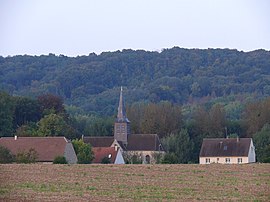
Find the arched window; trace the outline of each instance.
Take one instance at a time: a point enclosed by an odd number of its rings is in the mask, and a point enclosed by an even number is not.
[[[150,157],[151,156],[147,155],[145,157],[146,164],[150,164]]]

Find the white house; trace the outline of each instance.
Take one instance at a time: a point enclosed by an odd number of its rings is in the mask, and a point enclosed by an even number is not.
[[[200,165],[201,164],[220,163],[223,164],[238,164],[251,163],[256,162],[255,149],[253,142],[251,138],[218,138],[214,139],[211,138],[207,139],[203,139],[203,141],[200,152],[199,161]]]

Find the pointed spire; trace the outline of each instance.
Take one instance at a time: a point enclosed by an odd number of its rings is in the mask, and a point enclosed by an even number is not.
[[[121,122],[125,122],[129,120],[126,118],[125,106],[123,98],[123,89],[121,85],[120,97],[119,100],[118,112],[117,116],[117,120]]]

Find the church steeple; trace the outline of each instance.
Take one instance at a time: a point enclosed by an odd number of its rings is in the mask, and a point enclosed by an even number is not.
[[[126,116],[125,107],[124,101],[123,98],[123,89],[121,85],[121,88],[119,102],[118,110],[117,119],[118,122],[129,122],[129,121]]]
[[[117,117],[115,121],[114,128],[114,138],[118,141],[122,142],[123,144],[127,144],[128,142],[128,136],[130,133],[130,122],[126,116],[125,106],[123,96],[123,89],[121,85],[120,97],[119,100],[118,112]]]

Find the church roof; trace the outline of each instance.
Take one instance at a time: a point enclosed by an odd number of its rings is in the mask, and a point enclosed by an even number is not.
[[[113,144],[114,140],[114,137],[112,136],[100,136],[94,137],[96,136],[92,137],[92,136],[90,137],[83,137],[83,142],[86,143],[91,144],[92,147],[109,147]]]
[[[211,138],[207,139],[203,139],[203,141],[200,153],[200,157],[217,157],[234,156],[248,156],[250,146],[252,139],[250,138],[227,138],[229,139],[223,138]]]
[[[164,150],[158,137],[157,134],[132,134],[128,136],[128,143],[126,147],[126,150],[129,151],[164,151]]]

